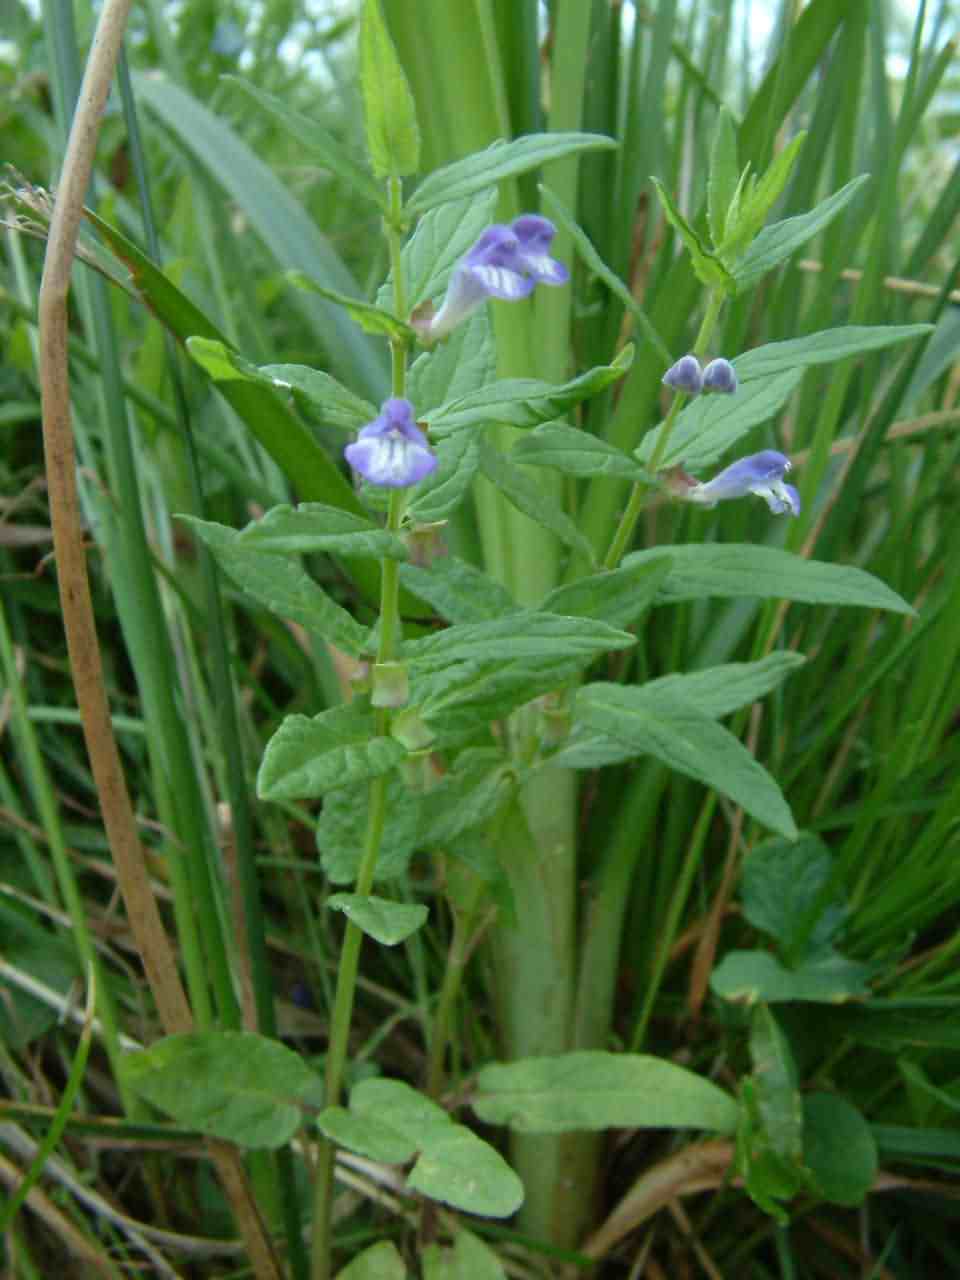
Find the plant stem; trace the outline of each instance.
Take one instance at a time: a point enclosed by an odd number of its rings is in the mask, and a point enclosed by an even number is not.
[[[343,1084],[363,933],[359,926],[348,920],[344,931],[332,1011],[325,1072],[325,1106],[334,1106],[339,1102]],[[329,1280],[331,1273],[331,1214],[334,1179],[335,1145],[324,1137],[319,1142],[315,1183],[311,1270],[311,1280]],[[357,895],[367,896],[372,889],[386,817],[388,774],[371,779],[365,845],[354,889]],[[398,562],[385,557],[381,562],[380,625],[377,664],[395,659],[400,633]],[[395,315],[403,319],[407,308],[401,256],[403,217],[401,180],[388,178],[389,212],[384,224],[389,247],[393,281]],[[399,340],[391,342],[393,395],[402,398],[406,390],[406,344]],[[400,529],[406,498],[404,488],[391,491],[386,528],[395,533]],[[390,733],[391,710],[379,707],[376,712],[376,732],[379,737]]]
[[[636,523],[643,509],[647,486],[638,480],[634,485],[604,561],[604,568],[609,570],[617,567],[632,538]],[[700,359],[705,351],[715,328],[724,299],[724,292],[716,287],[708,295],[706,308],[692,353]],[[687,398],[686,393],[678,392],[674,397],[659,436],[649,464],[649,471],[655,476],[663,460],[677,417]]]

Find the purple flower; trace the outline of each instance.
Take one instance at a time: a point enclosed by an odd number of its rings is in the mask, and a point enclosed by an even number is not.
[[[444,338],[473,311],[490,297],[513,301],[529,297],[537,284],[563,285],[570,277],[565,266],[550,256],[549,249],[556,232],[554,225],[547,219],[536,215],[521,215],[509,225],[494,224],[487,228],[473,246],[454,268],[443,303],[437,312],[412,317],[412,322],[427,342],[432,343]]]
[[[801,506],[799,493],[794,486],[784,483],[784,476],[791,468],[791,462],[782,454],[771,449],[741,459],[730,465],[708,482],[694,485],[683,495],[687,500],[712,507],[718,502],[754,494],[763,498],[773,513],[799,515]]]
[[[737,391],[738,385],[737,373],[730,362],[723,358],[716,358],[707,365],[703,372],[703,392],[709,391],[726,394],[733,394]]]
[[[662,378],[662,384],[674,390],[694,396],[699,395],[703,385],[703,377],[699,363],[695,355],[689,354],[682,357],[671,366]]]
[[[415,423],[412,406],[407,399],[391,398],[384,402],[379,416],[360,430],[357,441],[345,447],[344,453],[351,466],[371,484],[400,489],[416,484],[435,469],[438,460],[429,448],[428,440]]]

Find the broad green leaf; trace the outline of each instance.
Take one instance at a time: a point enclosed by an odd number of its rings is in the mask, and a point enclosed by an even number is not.
[[[667,219],[677,232],[689,252],[693,269],[699,280],[705,285],[733,290],[733,279],[721,261],[704,242],[698,233],[682,214],[670,195],[657,177],[651,177]]]
[[[739,168],[736,129],[731,111],[724,104],[718,113],[711,149],[709,176],[707,186],[708,220],[714,245],[718,246],[722,244],[727,217],[738,183]]]
[[[628,343],[609,365],[596,367],[564,384],[552,384],[536,379],[507,379],[494,382],[421,414],[428,422],[432,433],[438,437],[466,428],[498,424],[526,428],[561,417],[572,406],[597,393],[624,375],[632,364],[634,348]]]
[[[712,1082],[666,1060],[647,1055],[617,1054],[598,1051],[578,1051],[553,1057],[530,1058],[507,1064],[492,1064],[480,1069],[471,1106],[484,1123],[508,1125],[517,1133],[552,1133],[610,1128],[693,1128],[731,1134],[735,1129],[737,1108],[733,1098]]]
[[[283,390],[291,390],[297,403],[305,401],[317,419],[324,425],[353,430],[366,425],[376,417],[377,410],[371,403],[355,395],[327,373],[302,365],[274,364],[260,367],[259,373],[269,379],[274,386]]]
[[[914,612],[909,604],[877,578],[855,567],[809,560],[780,549],[747,544],[726,543],[662,546],[625,557],[624,564],[631,564],[666,556],[672,561],[671,571],[663,583],[657,603],[662,604],[713,597],[732,598],[757,597],[881,609],[910,614]]]
[[[736,357],[733,362],[741,384],[759,378],[781,373],[792,369],[830,363],[924,336],[932,332],[932,326],[925,324],[895,326],[850,326],[827,330],[795,339],[773,343],[749,350]]]
[[[775,938],[785,953],[790,953],[794,937],[829,879],[832,861],[830,851],[816,835],[804,832],[796,843],[774,839],[763,841],[750,852],[743,866],[741,891],[744,915],[751,925]],[[817,953],[835,938],[844,923],[846,908],[837,901],[827,905],[810,934],[807,945],[807,953]]]
[[[487,478],[515,508],[532,520],[553,532],[563,543],[580,552],[591,565],[595,562],[594,549],[576,524],[553,498],[549,496],[519,468],[515,466],[495,447],[483,442],[480,447],[480,465]]]
[[[240,547],[273,554],[308,554],[323,553],[349,557],[387,558],[401,560],[407,559],[406,546],[398,536],[357,515],[319,503],[304,503],[297,506],[283,505],[275,507],[240,531],[238,542]]]
[[[544,210],[570,237],[575,248],[589,271],[604,283],[632,315],[644,336],[657,350],[668,367],[674,359],[662,338],[643,308],[624,283],[604,262],[585,233],[574,219],[567,207],[544,183],[540,187]]]
[[[519,610],[506,588],[478,568],[455,556],[449,555],[438,559],[428,570],[407,563],[400,568],[401,580],[408,589],[430,605],[444,618],[453,623],[470,623],[488,621]]]
[[[459,1228],[452,1248],[443,1248],[435,1244],[428,1245],[421,1256],[424,1280],[506,1280],[506,1273],[495,1252],[469,1231]]]
[[[803,655],[790,651],[774,651],[765,658],[752,662],[726,664],[693,672],[666,676],[650,681],[643,687],[649,690],[682,697],[712,717],[723,717],[758,700],[777,687],[807,660]]]
[[[144,1051],[124,1056],[124,1081],[140,1096],[184,1126],[251,1148],[278,1148],[288,1142],[304,1119],[297,1100],[315,1093],[319,1080],[298,1054],[276,1041],[249,1032],[213,1031],[167,1036]]]
[[[425,847],[445,846],[453,842],[466,831],[487,822],[502,807],[515,784],[501,753],[497,750],[478,748],[460,753],[452,770],[423,796],[423,825],[422,842]]]
[[[509,454],[510,461],[517,464],[551,467],[562,472],[579,477],[606,475],[634,481],[645,480],[655,484],[655,478],[644,471],[634,459],[609,443],[581,429],[563,423],[547,422],[523,437],[514,445]]]
[[[742,1179],[746,1191],[757,1206],[784,1227],[790,1220],[782,1207],[782,1202],[791,1200],[804,1186],[803,1170],[779,1155],[772,1145],[765,1131],[758,1098],[758,1084],[751,1075],[740,1080],[740,1106],[734,1158],[734,1168]]]
[[[452,1127],[451,1118],[444,1109],[425,1095],[405,1082],[381,1077],[362,1080],[350,1092],[350,1112],[359,1116],[388,1119],[391,1128],[396,1130],[420,1152],[424,1151],[435,1135],[446,1135]]]
[[[428,411],[450,401],[478,391],[494,381],[496,374],[496,350],[491,329],[489,310],[482,307],[454,330],[450,337],[433,350],[419,354],[409,370],[408,397],[417,408],[418,417],[424,418]]]
[[[754,663],[731,663],[697,672],[662,677],[644,684],[645,689],[681,697],[709,716],[721,717],[755,701],[776,687],[806,659],[792,652],[777,651]],[[614,737],[592,733],[581,727],[574,731],[569,740],[551,760],[556,766],[594,769],[632,759],[636,753],[633,747]]]
[[[590,660],[601,653],[632,647],[637,639],[628,633],[589,619],[521,611],[505,617],[483,622],[456,625],[439,632],[407,642],[404,653],[416,670],[433,670],[457,662],[492,663],[514,659],[555,660],[576,659]]]
[[[623,567],[586,576],[551,591],[539,606],[541,610],[554,614],[597,619],[617,628],[632,626],[652,602],[662,582],[669,571],[669,561],[665,558],[639,565]]]
[[[403,1164],[413,1157],[416,1149],[415,1143],[391,1126],[387,1119],[370,1114],[361,1115],[340,1106],[326,1107],[316,1118],[317,1127],[336,1144],[371,1159],[390,1164]]]
[[[385,189],[374,180],[370,173],[352,153],[324,129],[317,121],[290,108],[286,103],[247,80],[237,76],[227,75],[221,79],[240,89],[256,103],[274,116],[286,129],[298,146],[315,155],[334,173],[350,185],[358,194],[385,209],[387,201]]]
[[[337,1273],[336,1280],[407,1280],[408,1274],[400,1254],[392,1241],[381,1241],[366,1249],[345,1267]]]
[[[787,1037],[766,1004],[760,1004],[754,1008],[751,1021],[750,1050],[757,1087],[757,1098],[765,1133],[773,1150],[782,1157],[799,1165],[802,1157],[803,1137],[803,1122],[796,1067]]]
[[[503,180],[565,156],[588,150],[616,148],[617,144],[613,139],[597,134],[558,132],[528,135],[508,143],[498,142],[484,150],[456,161],[435,171],[420,184],[408,202],[410,211],[421,212],[448,201],[458,200]]]
[[[464,432],[454,434],[432,446],[437,460],[436,469],[417,485],[407,513],[418,522],[430,523],[448,518],[468,497],[480,463],[480,442],[473,434]]]
[[[792,368],[773,376],[744,383],[735,395],[705,396],[695,400],[680,412],[671,433],[665,454],[660,464],[663,469],[681,463],[696,474],[713,463],[741,438],[779,412],[799,383],[803,372],[801,368]],[[651,459],[663,429],[662,425],[647,432],[635,453],[641,463]]]
[[[285,555],[271,554],[242,545],[240,532],[214,523],[187,516],[177,516],[200,536],[214,555],[219,565],[238,587],[261,605],[285,619],[297,622],[353,656],[359,656],[368,649],[369,632],[319,587],[294,558]]]
[[[774,780],[735,737],[694,704],[670,692],[600,683],[584,686],[576,697],[577,722],[586,728],[617,739],[631,747],[636,755],[652,755],[671,768],[706,785],[733,799],[760,822],[791,838],[797,833],[788,805]]]
[[[191,357],[208,375],[215,382],[250,381],[272,386],[272,380],[262,375],[257,367],[246,360],[224,342],[200,336],[192,336],[186,339],[186,347]]]
[[[826,1093],[814,1093],[804,1096],[803,1103],[805,1162],[821,1195],[830,1202],[854,1207],[862,1204],[877,1175],[878,1161],[876,1142],[869,1125],[857,1108],[837,1095]]]
[[[407,175],[417,172],[419,166],[420,138],[413,96],[384,21],[378,0],[365,0],[360,32],[360,81],[364,105],[367,145],[373,171],[378,177]]]
[[[393,946],[415,933],[427,921],[428,909],[424,904],[405,904],[369,895],[350,893],[337,893],[328,898],[326,902],[328,908],[342,912],[366,934],[385,946]]]
[[[298,289],[314,293],[343,308],[353,321],[366,332],[412,345],[416,337],[414,330],[403,321],[375,305],[335,290],[323,285],[301,270],[293,270],[285,272],[285,277],[289,283]]]
[[[776,266],[791,256],[795,251],[826,226],[847,206],[857,192],[869,179],[869,175],[861,175],[808,212],[771,225],[760,232],[735,267],[733,277],[737,292],[745,291]]]
[[[366,783],[354,786],[338,786],[326,793],[316,829],[316,842],[324,872],[333,884],[353,884],[358,876],[368,825],[369,789]],[[406,785],[396,771],[387,778],[386,814],[374,876],[375,883],[395,880],[405,875],[412,854],[418,842],[421,795]]]
[[[393,769],[406,754],[396,739],[377,736],[372,712],[350,705],[333,707],[312,718],[300,714],[287,717],[267,744],[257,777],[257,794],[261,799],[274,800],[316,797],[329,790],[361,783]]]
[[[414,677],[411,690],[411,703],[423,722],[437,738],[447,741],[452,737],[473,736],[480,725],[504,718],[514,709],[541,695],[563,686],[573,679],[588,659],[587,658],[504,657],[499,660],[457,662]]]
[[[430,1130],[424,1138],[420,1155],[408,1177],[408,1185],[424,1195],[470,1213],[501,1218],[511,1216],[523,1203],[524,1191],[519,1178],[495,1149],[464,1126],[451,1124],[446,1130]]]
[[[446,290],[452,270],[460,259],[470,250],[483,231],[495,220],[497,192],[494,187],[465,199],[443,204],[429,211],[420,219],[413,234],[403,247],[402,258],[405,274],[407,305],[411,312],[425,300],[437,298]],[[392,306],[392,276],[388,277],[377,298],[382,306]]]
[[[819,953],[794,969],[788,969],[771,953],[759,950],[734,950],[727,954],[715,969],[710,980],[711,989],[723,999],[750,1005],[760,1001],[775,1003],[794,1001],[833,1004],[866,997],[870,994],[867,982],[873,971],[870,966],[851,961],[831,949],[822,949]]]

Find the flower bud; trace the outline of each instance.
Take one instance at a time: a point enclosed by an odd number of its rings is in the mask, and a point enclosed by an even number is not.
[[[723,358],[718,358],[711,361],[706,367],[703,373],[703,391],[727,394],[734,394],[738,388],[738,381],[736,372],[731,363]]]
[[[662,383],[673,390],[693,396],[700,394],[703,384],[703,377],[698,360],[691,354],[687,354],[673,364],[663,376]]]

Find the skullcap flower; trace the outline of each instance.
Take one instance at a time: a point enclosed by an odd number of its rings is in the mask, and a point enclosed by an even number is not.
[[[430,448],[427,439],[415,423],[412,404],[406,399],[392,398],[384,401],[379,416],[359,430],[357,441],[345,447],[344,454],[351,466],[371,484],[393,488],[402,488],[416,484],[436,468],[437,460]]]
[[[727,394],[733,394],[737,391],[738,383],[736,371],[730,362],[721,357],[713,360],[707,365],[703,372],[703,392],[709,391]]]
[[[801,506],[799,493],[795,487],[784,482],[784,476],[791,468],[791,462],[782,454],[771,449],[745,457],[733,463],[708,482],[692,485],[682,496],[686,499],[712,508],[718,502],[750,495],[762,497],[774,514],[799,515]]]
[[[695,355],[689,354],[680,358],[667,370],[662,379],[662,384],[674,390],[694,396],[699,394],[703,386],[703,377],[699,363]]]
[[[494,224],[487,228],[453,270],[443,303],[436,312],[415,313],[411,320],[426,342],[433,343],[445,337],[489,297],[515,301],[529,296],[537,284],[562,285],[569,279],[569,273],[562,263],[550,256],[549,249],[556,232],[554,225],[544,217],[528,214],[516,218],[510,225]]]

